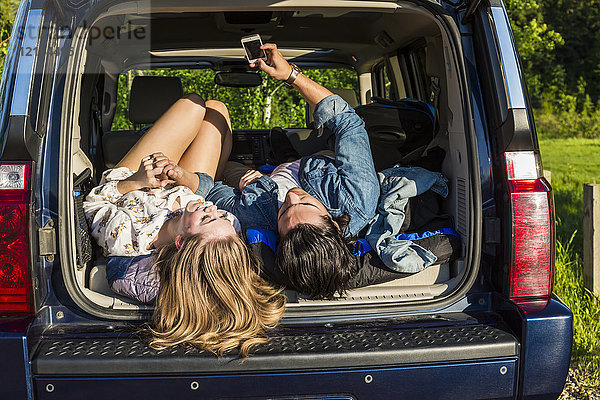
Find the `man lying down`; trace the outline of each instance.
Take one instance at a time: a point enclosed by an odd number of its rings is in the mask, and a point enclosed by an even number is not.
[[[340,295],[350,289],[388,281],[421,271],[434,264],[449,261],[459,247],[460,241],[455,234],[404,236],[400,232],[425,230],[440,225],[438,196],[447,196],[446,180],[440,173],[418,168],[395,167],[376,173],[371,154],[368,135],[363,121],[344,100],[291,67],[272,43],[263,46],[268,56],[267,63],[260,59],[256,66],[273,78],[284,81],[297,89],[314,111],[316,129],[325,127],[335,134],[334,152],[324,152],[283,163],[274,169],[270,176],[230,163],[224,172],[225,182],[217,182],[206,197],[218,207],[233,213],[238,218],[251,246],[262,260],[262,276],[313,299],[325,299]],[[123,261],[112,257],[108,263],[120,263],[119,276],[108,276],[112,290],[143,302],[153,302],[159,283],[152,267],[154,263],[151,256]],[[416,210],[432,210],[432,218],[405,218]],[[410,208],[409,199],[415,204],[422,205]],[[441,224],[451,226],[449,219]]]

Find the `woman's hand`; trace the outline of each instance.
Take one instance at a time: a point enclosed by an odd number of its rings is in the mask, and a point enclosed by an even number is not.
[[[173,183],[172,180],[165,176],[161,176],[165,167],[170,161],[162,152],[156,152],[142,159],[139,167],[137,171],[129,177],[122,181],[118,182],[117,188],[123,195],[134,190],[138,190],[144,188],[156,188],[163,187],[169,183]]]
[[[189,188],[195,192],[198,188],[199,183],[199,179],[197,175],[179,166],[178,164],[171,160],[170,159],[168,163],[164,168],[161,177],[167,180],[171,183],[175,183],[176,185],[185,186]]]
[[[168,180],[172,183],[179,185],[184,184],[180,182],[185,179],[186,170],[185,170],[172,160],[169,160],[165,166],[161,175],[161,179]]]
[[[156,152],[142,159],[138,171],[131,176],[132,180],[139,183],[143,187],[147,187],[154,188],[163,187],[172,182],[163,172],[165,167],[169,164],[170,160],[161,152]]]
[[[239,190],[241,190],[250,184],[261,178],[263,174],[256,170],[248,170],[240,179],[238,186]]]
[[[272,43],[262,44],[261,49],[265,50],[267,56],[267,60],[266,64],[261,58],[255,63],[250,64],[251,68],[257,66],[263,71],[273,78],[280,80],[287,80],[292,71],[292,67],[289,64],[283,57],[275,44]]]

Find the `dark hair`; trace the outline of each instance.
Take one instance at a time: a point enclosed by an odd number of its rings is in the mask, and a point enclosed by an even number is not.
[[[348,289],[350,279],[355,268],[355,260],[350,249],[355,240],[351,238],[344,238],[343,233],[346,229],[350,217],[346,214],[334,220],[340,225],[340,230],[329,216],[323,217],[323,224],[318,225],[308,224],[298,224],[281,239],[277,248],[276,261],[277,266],[287,278],[293,289],[315,299],[331,298],[337,293],[341,295]]]

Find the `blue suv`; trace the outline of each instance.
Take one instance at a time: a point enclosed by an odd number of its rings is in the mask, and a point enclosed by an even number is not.
[[[555,233],[552,189],[544,178],[533,118],[506,11],[500,0],[321,0],[222,0],[216,3],[202,0],[21,0],[5,64],[0,93],[0,396],[4,399],[198,398],[214,399],[555,399],[561,394],[569,366],[574,321],[570,310],[553,294]],[[305,71],[343,71],[352,77],[350,87],[331,87],[355,108],[370,103],[373,96],[394,102],[407,97],[430,105],[436,114],[435,131],[425,144],[406,151],[406,133],[384,126],[369,132],[376,167],[410,161],[434,146],[445,150],[441,167],[451,191],[440,207],[462,239],[451,261],[437,264],[415,274],[383,279],[331,300],[313,300],[288,289],[286,314],[267,344],[261,345],[244,361],[234,353],[219,357],[185,346],[158,351],[149,348],[141,330],[154,308],[117,294],[106,283],[106,260],[89,236],[80,203],[101,173],[115,164],[170,103],[196,82],[185,82],[185,77],[215,77],[205,88],[218,87],[217,72],[244,73],[248,70],[239,38],[257,32]],[[268,130],[235,120],[232,160],[259,167],[273,162]],[[283,129],[301,156],[327,145],[328,136],[311,128],[310,111],[299,104],[287,104],[277,110],[296,114]],[[263,122],[268,123],[276,104],[274,90],[265,94]],[[232,117],[245,110],[231,110]]]

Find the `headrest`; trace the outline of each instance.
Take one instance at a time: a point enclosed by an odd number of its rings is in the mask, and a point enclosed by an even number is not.
[[[129,104],[129,118],[132,123],[137,124],[148,124],[153,123],[175,102],[184,95],[181,81],[179,77],[145,76],[136,76],[133,81],[131,88]]]
[[[337,88],[333,89],[329,90],[334,94],[339,95],[343,99],[353,108],[357,107],[359,104],[358,99],[356,95],[356,92],[352,89],[346,89]]]
[[[356,93],[353,89],[343,89],[339,88],[331,89],[333,88],[328,88],[333,94],[338,95],[344,100],[353,108],[359,106],[359,102]],[[306,115],[307,127],[310,123],[314,121],[313,116],[314,110],[307,103]]]

